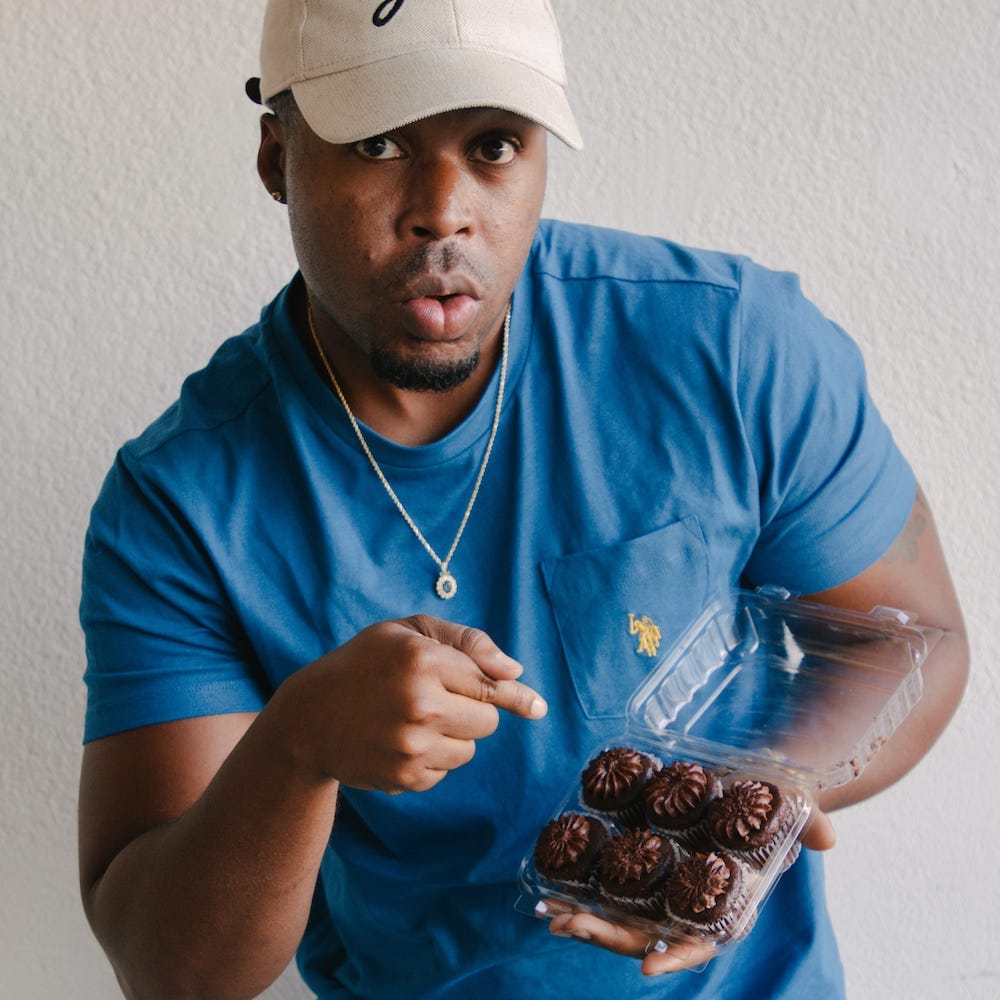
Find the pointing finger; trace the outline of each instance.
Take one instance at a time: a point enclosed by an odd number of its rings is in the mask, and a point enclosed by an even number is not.
[[[481,671],[478,666],[456,652],[446,662],[442,662],[439,675],[446,690],[463,698],[509,712],[527,719],[541,718],[548,711],[545,702],[533,689],[517,680],[497,680]]]
[[[481,691],[490,693],[492,697],[482,697],[481,700],[488,700],[498,708],[527,719],[540,719],[547,713],[547,706],[544,700],[530,687],[514,680],[500,680],[481,686]]]
[[[446,685],[451,692],[514,714],[527,719],[539,719],[547,713],[547,706],[543,699],[532,689],[519,681],[511,680],[496,680],[476,669],[472,668],[462,672],[462,676],[446,681]]]

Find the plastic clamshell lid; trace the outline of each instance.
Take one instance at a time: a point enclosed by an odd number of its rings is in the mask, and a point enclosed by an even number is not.
[[[679,641],[672,646],[628,702],[629,727],[656,733],[661,741],[682,751],[785,776],[815,789],[841,785],[856,777],[917,703],[922,693],[921,665],[943,633],[938,629],[915,626],[905,612],[881,608],[864,614],[791,600],[784,591],[736,591],[709,606]]]

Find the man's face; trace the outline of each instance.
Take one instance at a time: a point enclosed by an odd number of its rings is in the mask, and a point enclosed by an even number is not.
[[[448,390],[475,371],[481,346],[500,326],[510,296],[526,258],[541,210],[546,174],[546,133],[542,127],[511,113],[489,109],[468,109],[440,114],[389,133],[349,145],[326,144],[306,127],[295,130],[285,148],[284,179],[293,241],[299,264],[337,357],[355,361],[357,350],[367,358],[377,376],[403,388]]]

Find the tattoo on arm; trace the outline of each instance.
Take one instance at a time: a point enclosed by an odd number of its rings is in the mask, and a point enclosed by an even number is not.
[[[922,490],[918,487],[915,506],[919,509],[914,510],[900,534],[882,557],[882,561],[889,563],[900,561],[915,563],[919,560],[919,539],[927,527],[927,515],[928,505]]]

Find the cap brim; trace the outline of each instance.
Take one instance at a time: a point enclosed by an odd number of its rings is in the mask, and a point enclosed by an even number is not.
[[[463,108],[490,107],[509,111],[540,124],[573,149],[582,149],[582,138],[561,84],[527,65],[490,53],[458,49],[405,54],[360,67],[290,84],[298,106],[312,130],[328,142],[342,144],[381,134],[433,115]]]

